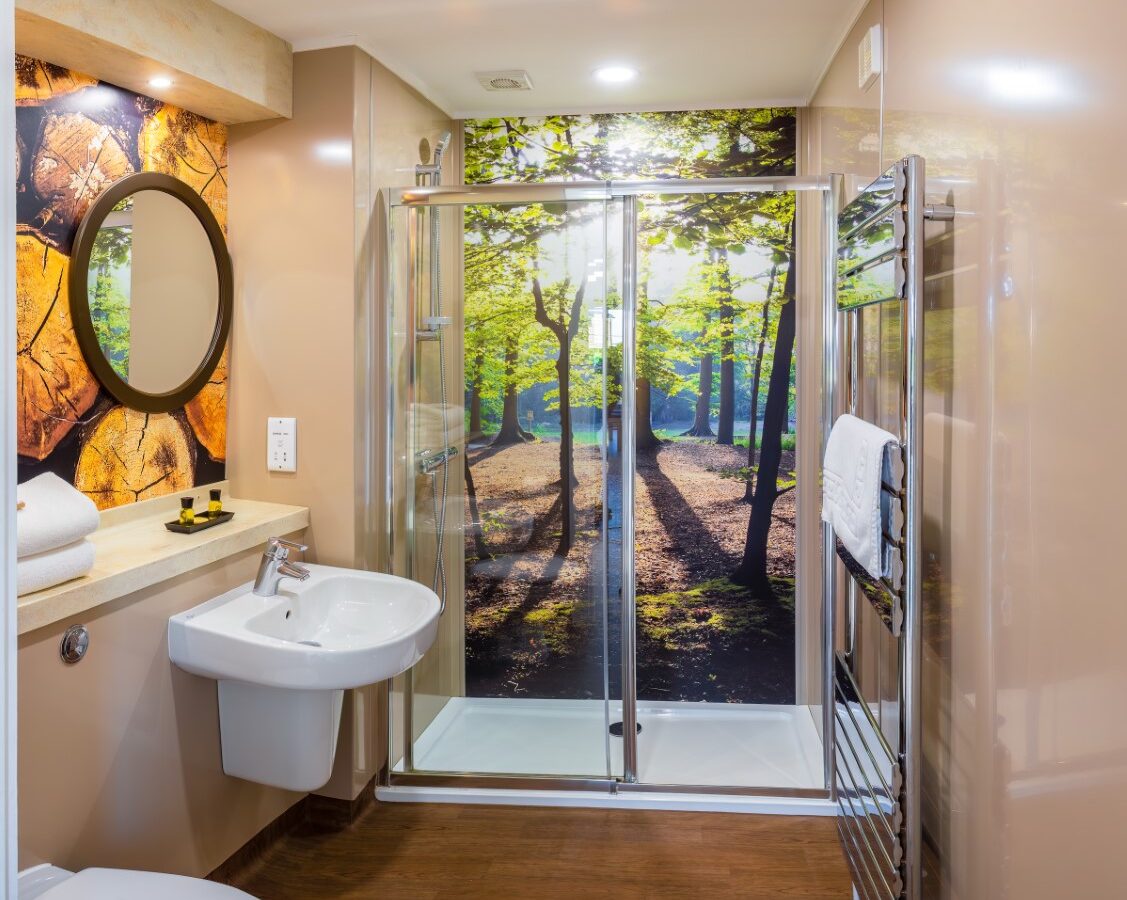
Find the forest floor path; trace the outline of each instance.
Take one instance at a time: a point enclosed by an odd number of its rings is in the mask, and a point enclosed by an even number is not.
[[[794,491],[785,492],[775,503],[768,564],[776,597],[761,599],[727,579],[742,553],[750,506],[743,500],[746,447],[718,446],[707,440],[677,439],[638,455],[635,505],[638,693],[642,700],[794,703]],[[604,558],[601,465],[597,446],[579,444],[575,447],[576,493],[576,539],[566,556],[559,556],[558,442],[548,440],[469,451],[485,541],[492,558],[476,559],[468,519],[466,544],[467,692],[470,696],[561,698],[602,698],[604,691],[603,660],[608,659],[612,698],[619,693],[619,588],[613,561],[608,576],[610,604],[602,604]],[[608,489],[610,560],[617,560],[622,521],[618,484],[612,479]],[[785,451],[782,472],[794,469],[794,452]]]

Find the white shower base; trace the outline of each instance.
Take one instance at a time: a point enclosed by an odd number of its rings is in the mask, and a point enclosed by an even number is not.
[[[652,785],[823,789],[822,747],[810,707],[640,701],[637,708],[642,731],[638,737],[638,782]],[[549,700],[452,697],[415,743],[414,762],[415,771],[604,778],[622,773],[622,738],[611,737],[608,769],[604,702],[595,700]],[[621,719],[621,704],[610,704],[611,722]],[[401,760],[394,771],[402,771]]]

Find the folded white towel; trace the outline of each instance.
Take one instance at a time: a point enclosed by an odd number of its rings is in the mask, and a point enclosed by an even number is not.
[[[827,445],[823,470],[823,491],[822,520],[829,523],[850,554],[875,578],[881,578],[881,472],[884,449],[889,443],[898,444],[898,439],[890,433],[852,415],[844,414],[834,423]]]
[[[95,557],[95,547],[90,541],[83,539],[63,547],[20,559],[17,563],[17,596],[39,591],[88,574],[93,568]]]
[[[17,557],[22,558],[62,547],[78,541],[97,529],[99,525],[99,514],[94,502],[54,473],[45,473],[17,486],[17,500],[25,505],[17,512]]]

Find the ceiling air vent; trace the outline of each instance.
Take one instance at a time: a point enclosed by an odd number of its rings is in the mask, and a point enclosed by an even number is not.
[[[474,75],[483,88],[488,91],[527,91],[532,89],[532,82],[526,70],[501,70],[499,71],[478,72]]]

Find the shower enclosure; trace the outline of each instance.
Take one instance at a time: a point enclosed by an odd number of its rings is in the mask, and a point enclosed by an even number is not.
[[[636,515],[638,502],[653,504],[655,472],[639,474],[637,434],[638,379],[655,352],[644,312],[650,274],[639,272],[639,207],[671,200],[807,195],[802,214],[833,223],[836,181],[829,178],[775,177],[679,181],[420,186],[386,190],[387,410],[384,440],[389,571],[435,585],[445,603],[439,636],[426,658],[390,686],[389,787],[473,787],[685,792],[826,797],[831,761],[824,747],[826,666],[821,659],[820,696],[812,702],[686,702],[639,683]],[[498,433],[483,434],[478,376],[489,365],[503,396],[495,397]],[[823,289],[833,290],[832,253],[813,248],[826,263],[818,270]],[[527,324],[496,331],[496,321],[516,321],[511,298],[519,297]],[[518,351],[538,373],[533,389],[517,370]],[[536,393],[536,408],[519,409],[518,394]],[[640,615],[651,616],[661,597],[650,592]],[[520,264],[505,252],[523,241]],[[523,631],[493,626],[523,622]]]

